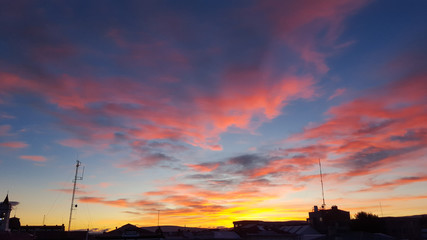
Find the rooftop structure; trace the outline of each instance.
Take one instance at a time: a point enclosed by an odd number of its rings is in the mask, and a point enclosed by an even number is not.
[[[350,212],[338,209],[338,206],[332,206],[331,209],[326,209],[322,208],[320,209],[316,206],[314,206],[313,211],[309,212],[309,216],[308,221],[311,226],[321,233],[327,234],[333,234],[340,231],[349,229],[350,219]]]
[[[10,231],[9,227],[9,223],[10,213],[12,209],[12,206],[10,202],[9,201],[8,195],[7,195],[2,203],[0,203],[0,231]]]

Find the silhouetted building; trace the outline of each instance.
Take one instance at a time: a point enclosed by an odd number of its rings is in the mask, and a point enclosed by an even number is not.
[[[27,233],[20,232],[2,231],[0,233],[0,239],[3,240],[35,240],[35,236],[31,235]]]
[[[309,212],[309,216],[308,221],[311,226],[321,233],[331,236],[335,235],[340,232],[349,230],[350,220],[350,213],[347,211],[341,210],[336,206],[334,206],[330,209],[320,209],[316,206],[314,206],[313,211]]]
[[[305,221],[270,221],[250,220],[243,220],[241,221],[235,221],[233,222],[234,228],[234,230],[238,230],[240,228],[255,225],[257,225],[269,227],[274,227],[279,228],[285,226],[292,226],[307,225],[307,222]]]
[[[241,237],[236,233],[232,231],[227,231],[215,229],[208,229],[210,230],[205,230],[201,231],[193,232],[193,238],[191,239],[202,240],[241,240]]]
[[[412,239],[419,240],[417,239],[423,240],[427,239],[427,215],[414,215],[416,216],[392,217],[384,217],[380,218],[382,223],[384,226],[385,233],[394,237],[398,239]]]
[[[21,228],[20,219],[16,217],[13,217],[9,219],[9,227],[11,231],[19,231]]]
[[[152,232],[148,230],[143,229],[131,224],[127,224],[123,226],[114,230],[98,235],[94,236],[96,240],[97,239],[111,239],[118,240],[131,239],[135,240],[139,239],[152,240],[158,240],[163,239],[163,236],[154,232]]]
[[[20,231],[35,234],[39,232],[63,232],[65,231],[65,227],[62,223],[62,225],[42,225],[36,226],[38,225],[32,226],[28,226],[28,225],[20,227]]]
[[[12,209],[11,203],[9,201],[8,194],[2,203],[0,203],[0,231],[9,231],[9,223],[10,213]]]
[[[305,221],[295,221],[277,222],[273,222],[255,221],[248,220],[244,221],[239,221],[233,222],[234,226],[234,230],[242,239],[247,240],[278,240],[305,239],[304,236],[306,234],[312,234],[321,237],[318,232],[312,229],[305,228],[309,227]]]

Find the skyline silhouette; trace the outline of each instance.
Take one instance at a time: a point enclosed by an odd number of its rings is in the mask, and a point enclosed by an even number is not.
[[[421,240],[427,238],[427,214],[412,216],[388,217],[379,217],[374,214],[361,211],[355,214],[354,218],[350,218],[350,212],[340,209],[335,205],[327,209],[323,200],[321,208],[315,205],[309,213],[306,221],[271,221],[249,220],[233,221],[233,228],[207,228],[165,225],[160,225],[160,214],[159,210],[157,226],[138,226],[128,223],[114,229],[81,229],[70,231],[70,221],[66,232],[64,225],[49,225],[21,226],[20,219],[15,216],[10,218],[12,206],[7,195],[4,201],[0,203],[0,236],[1,240],[64,239],[73,240],[112,239],[120,240],[131,239],[160,240],[200,239],[209,240],[256,240],[279,239],[297,240],[306,239],[320,240],[333,239],[373,239],[377,240],[406,239]],[[78,169],[81,163],[77,160],[74,184],[77,179]],[[73,209],[72,207],[70,213],[70,220]],[[73,198],[75,188],[73,186]]]

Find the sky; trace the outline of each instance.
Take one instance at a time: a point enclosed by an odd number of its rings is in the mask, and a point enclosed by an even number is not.
[[[306,219],[313,206],[323,204],[319,172],[319,159],[322,166],[325,200],[328,208],[335,205],[353,215],[362,210],[384,217],[427,214],[427,28],[427,1],[364,0],[286,1],[221,0],[217,1],[106,1],[2,1],[0,15],[0,201],[8,194],[14,205],[12,216],[19,217],[23,225],[68,225],[76,159],[83,162],[78,174],[84,178],[78,181],[71,229],[107,230],[130,223],[140,226],[172,225],[192,227],[229,227],[237,220],[285,221]]]

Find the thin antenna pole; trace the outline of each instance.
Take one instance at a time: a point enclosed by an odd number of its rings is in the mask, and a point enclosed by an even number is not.
[[[159,226],[159,222],[160,210],[158,210],[158,228]]]
[[[383,213],[382,206],[381,202],[379,203],[381,212],[381,217],[383,217]]]
[[[74,206],[74,202],[76,187],[77,180],[81,180],[83,179],[83,175],[82,177],[78,177],[78,169],[81,164],[82,163],[78,160],[76,160],[76,166],[75,177],[73,181],[74,184],[73,185],[72,199],[71,203],[70,214],[68,227],[68,231],[70,231],[71,224],[72,218],[72,213]]]
[[[319,157],[319,162],[320,176],[321,180],[322,196],[323,203],[322,205],[322,209],[324,209],[326,205],[325,203],[324,192],[323,180],[322,171],[320,159]]]

